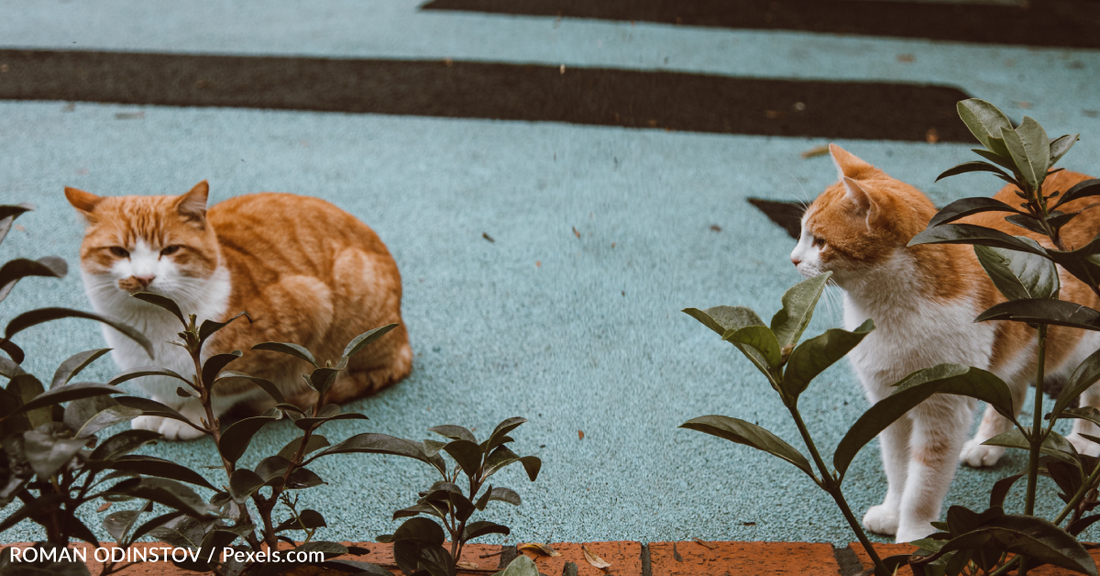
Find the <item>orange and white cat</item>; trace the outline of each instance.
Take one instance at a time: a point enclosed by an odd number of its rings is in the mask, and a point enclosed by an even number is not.
[[[172,344],[181,330],[180,321],[165,310],[131,297],[137,291],[151,292],[173,298],[184,314],[221,321],[247,310],[252,322],[242,317],[214,335],[203,347],[203,358],[239,349],[245,354],[226,368],[272,380],[292,403],[305,406],[317,399],[298,374],[310,372],[308,363],[283,353],[249,350],[256,343],[268,341],[294,342],[310,350],[319,362],[338,360],[346,344],[359,334],[393,322],[400,325],[353,357],[325,399],[339,403],[372,393],[405,377],[411,371],[412,355],[400,313],[402,289],[398,267],[382,242],[370,228],[344,211],[320,199],[281,193],[263,193],[236,197],[207,208],[208,185],[204,180],[184,195],[103,197],[66,187],[66,198],[88,222],[80,252],[82,278],[94,310],[139,329],[155,346],[155,359],[112,328],[103,327],[115,361],[122,370],[152,365],[168,368],[190,379],[195,368],[183,349]],[[259,412],[275,402],[248,381],[228,379],[214,389],[213,406],[217,416],[240,404],[250,412]],[[197,424],[204,415],[197,399],[180,397],[175,391],[182,383],[168,377],[144,377],[135,381],[156,400],[174,408]],[[156,430],[172,441],[197,438],[203,434],[180,421],[144,415],[132,421],[133,428]]]
[[[870,317],[877,327],[848,356],[872,404],[892,393],[891,386],[910,373],[942,363],[956,363],[989,370],[1009,384],[1017,412],[1023,406],[1028,386],[1035,379],[1037,331],[1020,322],[972,322],[979,314],[1004,299],[979,264],[971,246],[945,244],[905,246],[924,229],[937,210],[924,194],[832,144],[829,148],[840,178],[814,201],[802,218],[801,237],[790,259],[807,278],[832,270],[832,281],[844,291],[844,324],[851,330]],[[975,437],[967,442],[974,402],[961,396],[935,395],[886,429],[879,438],[888,484],[884,503],[869,508],[862,523],[873,532],[896,536],[898,542],[908,542],[931,534],[959,460],[973,467],[993,466],[1005,450],[981,443],[1011,428],[1009,420],[988,408]],[[1100,333],[1050,326],[1046,361],[1049,374],[1069,372],[1100,346]],[[1088,210],[1061,230],[1068,247],[1082,247],[1100,231],[1100,211]],[[1060,268],[1061,298],[1098,309],[1100,303],[1092,290]],[[1004,221],[1005,213],[985,212],[959,220],[1031,238],[1049,247],[1048,240]],[[1096,426],[1078,419],[1070,439],[1079,451],[1095,454],[1100,447],[1078,436],[1081,432],[1097,434]],[[1065,190],[1087,177],[1063,170],[1047,178],[1044,191]],[[1014,187],[1004,187],[994,197],[1010,205],[1020,204]],[[1100,391],[1091,390],[1080,397],[1083,405],[1100,406]],[[1068,203],[1067,212],[1098,202],[1094,197]]]

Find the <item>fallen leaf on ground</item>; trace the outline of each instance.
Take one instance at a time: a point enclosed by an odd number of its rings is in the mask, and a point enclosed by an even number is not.
[[[110,508],[112,504],[111,502],[106,502],[100,506],[96,511],[100,513],[104,512]]]
[[[829,153],[829,149],[828,145],[821,145],[802,152],[800,155],[803,159],[807,159],[828,154]]]
[[[475,563],[469,562],[456,562],[455,566],[457,568],[473,570],[479,570],[479,565]]]
[[[716,548],[717,547],[709,543],[705,542],[698,538],[692,538],[692,540],[701,545],[707,548],[712,550]]]
[[[586,545],[582,544],[582,551],[586,561],[596,568],[603,570],[609,568],[612,564],[604,560],[590,551]]]
[[[578,430],[578,432],[579,440],[583,440],[585,436],[584,432],[582,430]]]
[[[578,230],[574,227],[572,227],[572,230],[574,234],[577,238],[581,238],[581,235]]]
[[[523,551],[528,550],[535,552],[537,554],[541,554],[552,557],[560,556],[561,554],[552,548],[549,544],[535,543],[521,543],[516,546],[517,550]]]
[[[940,138],[939,139],[938,131],[934,128],[929,128],[926,133],[926,141],[930,144],[934,144],[938,142]]]
[[[716,232],[721,232],[722,230],[721,226],[715,225],[710,225],[710,230]]]
[[[482,237],[492,243],[496,242],[495,241],[491,236],[484,232],[483,231]]]

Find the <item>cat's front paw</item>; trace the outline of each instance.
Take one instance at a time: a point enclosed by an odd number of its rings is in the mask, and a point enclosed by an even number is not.
[[[984,445],[975,439],[971,439],[965,443],[960,453],[960,461],[968,466],[976,468],[987,467],[995,465],[1005,451],[1003,447]]]
[[[863,525],[869,530],[878,534],[889,535],[893,535],[898,531],[899,521],[899,515],[896,508],[886,506],[884,503],[870,508],[863,518]]]
[[[896,536],[896,544],[908,543],[923,538],[935,532],[935,528],[929,522],[905,523],[898,528]]]
[[[1100,455],[1100,444],[1089,440],[1076,433],[1072,433],[1065,438],[1074,446],[1078,453],[1090,456],[1096,456]]]
[[[162,434],[167,441],[187,441],[201,438],[205,433],[179,420],[154,416],[140,416],[130,421],[133,429],[150,430]],[[179,413],[194,422],[202,422],[204,411],[199,403],[189,403],[178,409]]]

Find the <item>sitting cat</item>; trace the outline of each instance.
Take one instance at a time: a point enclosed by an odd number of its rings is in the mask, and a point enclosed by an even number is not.
[[[88,297],[97,312],[118,319],[142,331],[156,348],[155,361],[129,339],[105,325],[104,333],[120,370],[151,365],[166,367],[189,378],[196,372],[185,350],[171,343],[182,329],[178,319],[160,308],[129,296],[140,291],[162,294],[175,300],[185,315],[223,321],[241,311],[247,311],[252,321],[240,317],[205,343],[202,357],[237,350],[245,354],[226,368],[272,380],[292,404],[307,405],[317,399],[298,374],[309,371],[306,362],[278,352],[249,350],[253,345],[266,341],[292,342],[308,348],[320,362],[339,359],[344,346],[358,334],[392,322],[400,325],[355,356],[335,382],[325,400],[339,403],[372,393],[405,377],[411,370],[412,354],[400,312],[402,288],[398,268],[380,238],[362,222],[324,200],[281,193],[264,193],[235,197],[207,209],[208,184],[204,181],[182,196],[138,196],[104,197],[66,187],[67,199],[88,223],[80,253],[82,275]],[[275,402],[257,387],[241,379],[222,381],[214,391],[213,408],[218,416],[237,404],[257,413]],[[197,424],[204,414],[196,398],[182,398],[175,392],[181,383],[168,377],[144,377],[135,381],[156,400],[174,408]],[[172,441],[199,438],[202,433],[179,421],[144,415],[133,420],[133,428],[156,430]]]
[[[870,317],[877,327],[848,355],[871,403],[891,394],[891,386],[910,373],[942,363],[956,363],[989,370],[1009,384],[1017,411],[1023,406],[1028,387],[1036,375],[1036,331],[1022,322],[972,322],[979,314],[1004,299],[979,264],[971,246],[944,244],[905,246],[926,227],[937,208],[919,190],[892,177],[833,144],[829,148],[841,180],[824,191],[802,217],[801,237],[790,259],[807,278],[832,270],[832,281],[844,291],[844,323],[851,330]],[[879,438],[888,484],[884,503],[869,509],[862,521],[873,532],[896,536],[898,542],[912,541],[934,532],[930,522],[938,520],[958,460],[975,467],[994,465],[1005,449],[981,443],[1009,429],[1012,423],[989,407],[973,440],[965,441],[972,421],[973,400],[959,396],[937,395],[922,403],[884,431]],[[1047,369],[1051,375],[1071,371],[1100,345],[1100,333],[1053,326],[1048,331]],[[1100,231],[1100,211],[1086,211],[1061,230],[1069,247],[1082,247]],[[1044,238],[1004,221],[1004,213],[986,212],[959,220],[1050,244]],[[1060,269],[1061,298],[1096,308],[1100,303],[1089,287]],[[1047,178],[1044,191],[1065,190],[1088,177],[1063,170]],[[1078,436],[1081,432],[1097,434],[1096,426],[1077,419],[1071,440],[1080,452],[1097,453],[1098,446]],[[1014,187],[1005,187],[993,197],[1011,205],[1020,204]],[[1082,404],[1100,406],[1100,391],[1091,390],[1080,397]],[[1067,213],[1097,202],[1093,197],[1068,203]]]

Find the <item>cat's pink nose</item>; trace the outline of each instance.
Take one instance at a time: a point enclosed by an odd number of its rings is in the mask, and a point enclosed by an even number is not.
[[[791,255],[791,262],[796,266],[798,266],[801,262],[801,260],[795,256]]]
[[[143,288],[148,287],[155,278],[155,275],[149,275],[145,276],[134,276],[134,279],[140,283]]]

